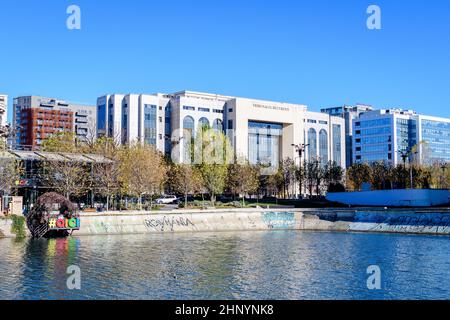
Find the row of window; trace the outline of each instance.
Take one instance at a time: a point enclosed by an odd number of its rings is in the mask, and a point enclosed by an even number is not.
[[[315,124],[317,123],[325,125],[328,125],[328,121],[320,120],[319,121],[314,119],[307,119],[307,123]]]
[[[370,127],[374,127],[387,126],[391,124],[391,119],[389,118],[383,118],[381,119],[367,120],[363,121],[359,121],[355,122],[355,127],[365,128]]]
[[[195,123],[194,119],[190,116],[186,116],[183,121],[183,129],[188,131],[193,135],[195,131]],[[223,121],[220,119],[215,119],[213,122],[212,128],[216,130],[222,131],[224,130],[223,125]],[[210,126],[210,123],[208,119],[204,117],[202,117],[198,122],[198,127],[200,128],[204,126]]]
[[[199,107],[197,109],[200,112],[207,112],[207,113],[211,112],[211,108]],[[183,106],[183,110],[191,111],[195,111],[196,109],[194,106]],[[224,113],[224,111],[220,109],[213,109],[213,113],[217,113],[222,114]],[[232,109],[230,109],[231,111],[229,112],[232,112]]]

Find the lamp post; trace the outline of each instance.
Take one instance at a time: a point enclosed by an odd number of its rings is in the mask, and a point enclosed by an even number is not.
[[[417,151],[413,152],[411,148],[409,148],[407,149],[398,151],[403,161],[405,172],[406,170],[406,160],[409,159],[410,173],[410,188],[413,189],[413,179],[412,160],[412,155],[418,154],[418,152]],[[406,187],[406,180],[405,182],[405,189]]]
[[[301,144],[295,145],[297,144],[293,144],[290,146],[294,147],[299,156],[299,169],[300,177],[299,182],[300,194],[300,198],[302,195],[302,178],[301,180],[302,172],[302,156],[305,151],[307,146],[308,148],[309,144],[303,144],[305,143]]]
[[[413,152],[412,153],[412,149],[409,155],[410,169],[410,180],[411,188],[412,190],[414,186],[413,182],[413,178],[412,161],[412,156],[418,154],[418,152],[417,151]]]
[[[441,164],[442,173],[441,180],[441,188],[444,190],[446,182],[445,184],[446,179],[445,172],[447,168],[447,163],[442,163],[444,164]]]

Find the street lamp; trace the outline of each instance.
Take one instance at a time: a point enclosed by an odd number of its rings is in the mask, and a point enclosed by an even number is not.
[[[301,174],[302,168],[302,156],[309,144],[304,144],[299,144],[298,145],[294,144],[290,145],[295,148],[296,152],[298,152],[299,156],[299,169],[300,177],[299,181],[300,193],[300,197],[302,194],[302,181],[301,177],[302,173]]]
[[[403,161],[405,171],[406,169],[406,160],[409,159],[410,173],[410,188],[413,189],[413,180],[412,161],[412,156],[413,154],[415,155],[419,153],[416,151],[412,152],[412,148],[408,148],[404,150],[399,150],[398,152]],[[405,186],[406,188],[406,184],[405,182]]]
[[[441,182],[441,188],[444,189],[445,187],[445,183],[446,179],[445,172],[447,168],[447,163],[442,163],[441,166],[442,171]]]

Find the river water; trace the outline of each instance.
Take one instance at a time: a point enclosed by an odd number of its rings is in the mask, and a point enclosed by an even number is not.
[[[385,234],[305,232],[293,231],[274,231],[270,232],[251,232],[139,235],[78,237],[54,240],[25,240],[21,242],[11,239],[0,239],[0,299],[365,299],[450,299],[450,237]],[[369,290],[367,284],[367,268],[373,264],[380,268],[381,290]],[[72,265],[78,266],[81,273],[81,290],[69,290],[66,283],[69,276],[66,269]]]

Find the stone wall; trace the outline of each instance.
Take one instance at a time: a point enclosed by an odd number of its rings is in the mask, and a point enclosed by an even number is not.
[[[129,212],[125,213],[113,212],[105,214],[82,214],[81,219],[81,229],[73,234],[77,236],[115,234],[162,233],[179,232],[208,232],[231,231],[273,230],[306,230],[352,232],[416,233],[421,234],[450,235],[450,211],[442,209],[424,211],[412,210],[378,210],[374,209],[360,210],[320,209],[280,209],[276,210],[250,209],[237,209],[235,210],[198,211],[183,211],[172,213]],[[11,232],[11,220],[0,220],[0,236],[15,237]]]
[[[8,238],[12,238],[15,237],[15,234],[11,233],[12,219],[0,218],[0,238],[4,238],[4,237]]]
[[[441,212],[428,212],[398,210],[394,211],[366,210],[359,211],[353,210],[315,210],[301,209],[261,210],[249,209],[251,210],[221,210],[208,212],[200,211],[171,214],[148,214],[120,215],[121,214],[83,216],[80,230],[75,233],[79,235],[106,234],[147,233],[232,231],[269,230],[305,230],[355,232],[384,232],[429,234],[450,235],[450,213],[445,210]]]

